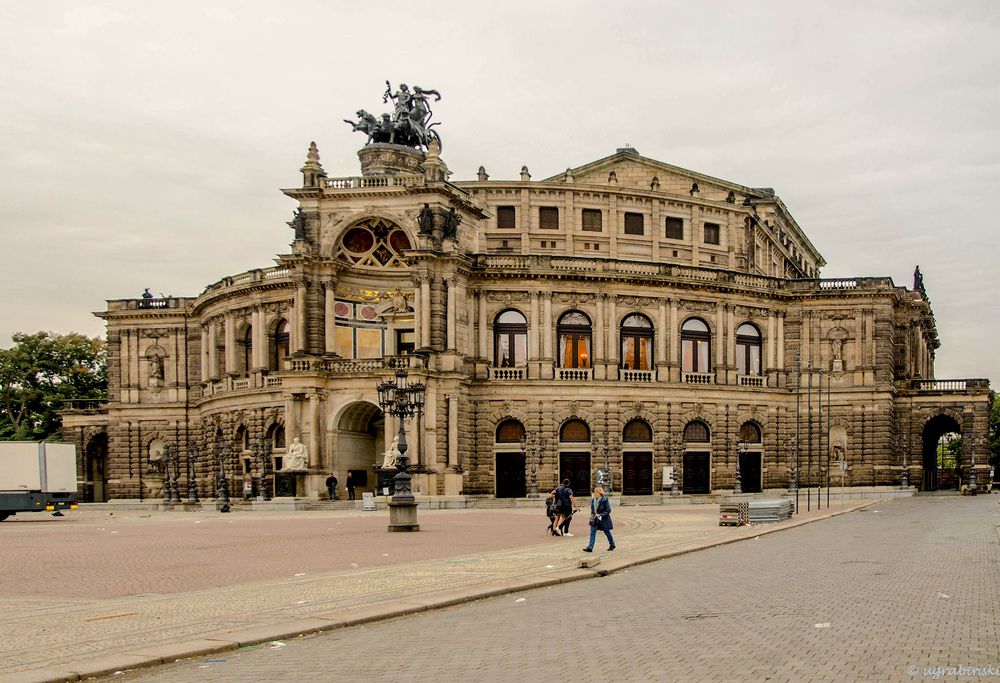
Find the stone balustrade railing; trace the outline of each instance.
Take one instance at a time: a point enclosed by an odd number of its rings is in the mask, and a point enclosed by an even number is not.
[[[395,175],[391,176],[358,176],[331,178],[322,179],[322,189],[337,190],[378,189],[396,187],[404,188],[425,186],[426,182],[424,176],[414,175]]]
[[[684,372],[682,375],[682,382],[690,384],[715,384],[715,377],[714,373]]]
[[[99,399],[72,399],[63,401],[62,408],[63,411],[83,413],[96,413],[106,411],[108,406],[108,398],[101,398]]]
[[[497,381],[514,381],[526,379],[526,372],[525,368],[499,368],[490,366],[488,369],[488,376],[490,380]]]
[[[910,387],[913,390],[923,392],[951,392],[984,391],[989,390],[989,379],[975,378],[977,379],[943,379],[925,380],[919,379],[911,380]]]
[[[230,287],[237,286],[278,279],[287,277],[291,272],[289,268],[281,266],[277,266],[268,268],[251,270],[246,272],[226,277],[206,287],[205,292],[213,291]]]
[[[650,383],[653,381],[654,375],[653,371],[647,370],[621,369],[619,374],[621,381],[627,382]]]
[[[556,379],[562,381],[589,381],[593,379],[593,368],[556,368]]]
[[[755,375],[738,375],[738,385],[740,386],[761,388],[767,386],[767,381],[765,376]]]

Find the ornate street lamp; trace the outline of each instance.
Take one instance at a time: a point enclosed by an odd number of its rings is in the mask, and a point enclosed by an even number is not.
[[[179,477],[179,451],[176,444],[165,444],[163,452],[163,503],[171,504],[180,502],[178,481]]]
[[[676,443],[672,442],[671,437],[664,437],[664,447],[670,456],[672,468],[672,476],[670,484],[671,491],[670,496],[675,497],[679,495],[677,456],[677,452],[679,449]]]
[[[216,501],[225,504],[230,503],[229,492],[229,483],[225,465],[229,458],[230,450],[229,444],[223,444],[220,440],[216,440],[213,446],[214,455],[218,465],[218,470],[216,490]]]
[[[417,520],[417,503],[412,493],[405,428],[405,419],[422,414],[426,388],[422,383],[408,384],[408,371],[404,368],[396,368],[394,379],[379,383],[377,387],[380,406],[384,413],[396,417],[399,423],[398,436],[398,447],[399,453],[396,463],[397,473],[394,478],[394,494],[389,502],[390,516],[389,531],[419,531]]]
[[[899,434],[903,457],[903,469],[901,481],[901,486],[904,490],[909,488],[908,456],[909,445],[908,440],[908,436],[904,434]]]
[[[738,440],[737,444],[736,465],[734,487],[734,494],[742,494],[741,471],[740,460],[741,462],[742,455],[748,452],[749,446],[748,442],[745,440]]]
[[[270,500],[270,492],[271,448],[270,440],[265,438],[259,438],[254,443],[254,457],[259,460],[258,473],[259,471],[259,482],[258,487],[259,495],[262,500]]]
[[[538,483],[538,472],[541,462],[541,458],[544,452],[546,441],[544,436],[539,437],[537,433],[527,432],[520,437],[520,445],[522,456],[526,455],[530,456],[530,473],[529,488],[526,498],[539,498]]]
[[[186,502],[191,503],[198,503],[199,499],[197,487],[197,468],[196,464],[197,452],[197,446],[193,440],[188,440],[187,445],[187,498]]]
[[[975,471],[975,451],[978,440],[974,437],[970,437],[969,442],[969,447],[971,462],[969,477],[968,491],[970,495],[977,495],[977,487]]]

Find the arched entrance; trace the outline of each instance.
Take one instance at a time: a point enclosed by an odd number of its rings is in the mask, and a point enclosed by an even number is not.
[[[497,427],[495,435],[496,469],[496,498],[520,498],[526,496],[525,456],[521,448],[521,439],[526,434],[522,423],[515,419],[511,418],[501,421]]]
[[[375,466],[383,465],[383,454],[387,447],[384,436],[384,416],[381,410],[375,405],[366,401],[357,401],[346,406],[341,412],[333,434],[332,462],[328,465],[338,478],[341,491],[346,494],[346,483],[348,472],[358,495],[364,491],[376,491],[377,482]]]
[[[108,441],[106,433],[102,432],[92,437],[84,450],[84,472],[83,501],[88,502],[107,502],[107,469]]]
[[[956,419],[946,414],[939,414],[929,420],[924,427],[922,437],[922,453],[923,475],[921,490],[928,491],[947,489],[957,489],[961,483],[962,459],[962,449],[961,428]]]

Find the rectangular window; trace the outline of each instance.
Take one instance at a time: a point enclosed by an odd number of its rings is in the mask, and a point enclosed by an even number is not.
[[[625,217],[624,230],[625,234],[634,235],[644,235],[644,219],[643,214],[630,212],[626,212]]]
[[[666,217],[665,222],[665,237],[668,239],[676,239],[680,240],[684,238],[683,233],[683,219],[674,217]]]
[[[704,242],[707,244],[711,244],[720,245],[720,227],[718,224],[710,223],[704,223]]]
[[[598,209],[582,209],[582,230],[586,231],[601,232],[602,230],[602,212]]]
[[[552,229],[554,230],[559,228],[559,211],[557,207],[539,207],[539,229]]]
[[[514,206],[497,206],[497,225],[498,229],[515,229],[515,219],[516,215]]]

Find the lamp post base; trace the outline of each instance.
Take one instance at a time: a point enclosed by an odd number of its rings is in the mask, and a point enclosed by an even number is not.
[[[418,504],[415,500],[403,501],[392,499],[387,503],[390,511],[390,521],[388,527],[388,532],[416,532],[420,530],[419,524],[417,522],[417,508]]]

